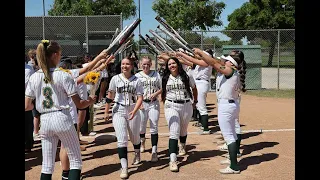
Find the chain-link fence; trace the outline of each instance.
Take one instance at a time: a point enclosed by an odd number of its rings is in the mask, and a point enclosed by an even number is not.
[[[284,30],[234,30],[212,31],[184,31],[179,33],[189,44],[192,47],[196,47],[202,49],[213,49],[217,56],[224,54],[228,54],[233,48],[244,52],[246,63],[247,61],[246,87],[249,89],[295,89],[295,30],[291,29],[286,29]],[[181,47],[165,34],[158,30],[156,33],[166,40],[175,49]],[[153,55],[148,53],[146,49],[147,45],[140,45],[140,55],[149,55],[155,58]],[[213,71],[211,90],[215,90],[215,76]]]
[[[111,40],[114,33],[117,28],[121,31],[123,22],[121,15],[103,15],[99,16],[57,16],[25,17],[25,53],[30,49],[36,49],[39,42],[43,39],[55,40],[61,45],[63,50],[62,53],[63,56],[70,56],[74,61],[76,57],[85,53],[96,55],[104,49],[109,46]]]

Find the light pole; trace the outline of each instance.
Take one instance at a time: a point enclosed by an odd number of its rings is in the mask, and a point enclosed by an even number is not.
[[[42,19],[43,23],[42,21],[43,26],[43,39],[45,39],[45,29],[44,28],[45,28],[44,24],[45,10],[45,1],[43,0],[43,15]]]
[[[140,37],[139,35],[138,42],[138,51],[140,57]],[[139,16],[139,20],[140,18],[140,0],[138,0]],[[141,34],[141,27],[140,24],[142,23],[139,23],[139,34]],[[140,66],[140,63],[139,64]]]

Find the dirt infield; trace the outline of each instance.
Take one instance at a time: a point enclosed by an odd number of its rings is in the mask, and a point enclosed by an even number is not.
[[[240,121],[243,131],[243,139],[241,143],[241,149],[243,156],[238,159],[240,165],[241,173],[236,175],[221,175],[218,170],[225,167],[225,165],[220,165],[219,161],[225,159],[221,157],[227,153],[217,149],[217,140],[219,140],[219,135],[215,134],[209,135],[200,135],[196,133],[200,130],[196,127],[192,126],[193,122],[190,122],[188,130],[189,134],[187,140],[187,155],[178,158],[179,173],[174,173],[169,171],[168,162],[168,128],[164,117],[162,105],[159,123],[159,138],[158,149],[160,160],[155,163],[150,163],[151,155],[151,142],[149,133],[146,135],[147,139],[146,144],[146,152],[141,154],[142,163],[138,165],[131,165],[133,158],[133,146],[129,141],[128,150],[129,172],[129,179],[138,180],[153,180],[176,179],[180,180],[190,179],[205,180],[226,179],[249,180],[262,179],[266,180],[283,179],[288,180],[295,179],[295,140],[294,112],[295,103],[295,99],[280,99],[243,95],[241,100]],[[98,134],[94,136],[83,137],[81,138],[90,142],[87,146],[87,150],[82,152],[83,164],[82,175],[84,179],[92,180],[119,179],[120,165],[117,153],[116,141],[111,121],[97,120],[94,123],[94,129]],[[40,141],[36,141],[35,147],[31,153],[25,154],[25,179],[30,180],[40,179],[41,165],[41,146]],[[209,128],[215,132],[220,129],[217,125],[217,113],[215,92],[210,92],[207,99],[207,105],[209,112]],[[58,156],[57,155],[53,180],[61,180],[61,168]],[[103,114],[97,114],[98,118],[103,116]]]

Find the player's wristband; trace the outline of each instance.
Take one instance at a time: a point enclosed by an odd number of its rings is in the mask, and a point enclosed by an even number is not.
[[[109,104],[110,102],[111,104],[113,100],[108,98],[106,98],[106,102]]]

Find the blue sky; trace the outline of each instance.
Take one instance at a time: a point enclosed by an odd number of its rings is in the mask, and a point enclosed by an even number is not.
[[[157,26],[159,24],[154,18],[156,17],[156,13],[152,10],[152,4],[153,0],[140,0],[140,6],[141,10],[140,17],[142,21],[140,22],[141,33],[144,37],[147,32],[150,36],[149,29],[155,30]],[[223,27],[228,25],[227,16],[233,12],[236,9],[242,6],[242,4],[249,1],[250,0],[216,0],[219,2],[223,1],[226,5],[226,7],[223,11],[222,16],[221,14],[221,19],[223,23],[223,26],[221,27],[214,28],[214,30],[221,30],[225,28]],[[25,16],[42,16],[43,14],[43,3],[42,5],[43,0],[25,0]],[[53,4],[54,0],[44,0],[45,2],[45,15],[47,15],[47,11],[50,9]],[[131,23],[137,18],[138,18],[138,14],[137,12],[137,16],[130,19],[124,21],[123,24],[125,26]],[[138,27],[135,32],[136,36],[134,37],[138,37]],[[137,11],[138,9],[138,0],[135,0],[137,7]]]

